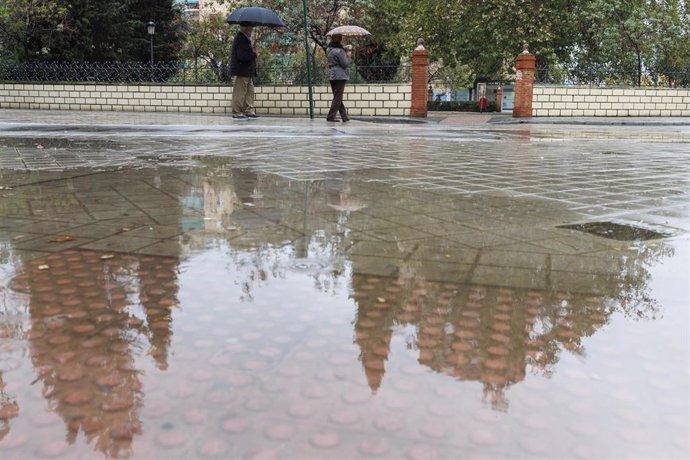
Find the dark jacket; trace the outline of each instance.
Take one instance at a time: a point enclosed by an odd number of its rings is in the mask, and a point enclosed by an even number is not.
[[[349,78],[348,68],[352,61],[348,57],[344,48],[338,44],[330,43],[327,49],[328,71],[328,76],[329,80],[348,80]]]
[[[256,77],[256,59],[257,55],[253,50],[249,39],[243,32],[238,32],[233,41],[230,63],[230,74],[233,76],[252,77]]]

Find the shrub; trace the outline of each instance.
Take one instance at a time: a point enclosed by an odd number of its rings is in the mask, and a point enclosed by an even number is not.
[[[478,101],[440,101],[442,102],[432,101],[427,103],[428,110],[433,111],[448,111],[471,112],[479,112]],[[488,102],[485,112],[496,112],[496,103],[492,101],[493,102]]]

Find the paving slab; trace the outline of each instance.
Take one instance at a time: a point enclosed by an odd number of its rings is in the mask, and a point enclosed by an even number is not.
[[[87,458],[458,458],[686,458],[690,453],[690,367],[688,299],[690,287],[690,125],[661,120],[638,124],[536,120],[516,122],[507,116],[435,114],[425,122],[360,118],[335,126],[318,119],[267,117],[240,123],[227,116],[205,115],[20,111],[0,111],[0,458],[11,459],[42,457]]]

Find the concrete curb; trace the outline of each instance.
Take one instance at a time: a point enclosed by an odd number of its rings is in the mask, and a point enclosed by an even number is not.
[[[690,126],[690,118],[685,117],[681,118],[670,118],[666,119],[652,118],[641,118],[637,119],[629,118],[608,118],[594,119],[572,118],[539,118],[497,119],[493,119],[488,123],[495,124],[502,124],[506,125],[515,124],[570,125],[611,126]]]

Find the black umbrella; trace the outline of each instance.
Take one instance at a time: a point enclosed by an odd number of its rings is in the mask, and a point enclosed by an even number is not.
[[[244,7],[233,11],[226,20],[229,24],[242,24],[246,23],[255,26],[282,27],[286,27],[282,20],[278,16],[276,13],[269,9],[260,7]]]

